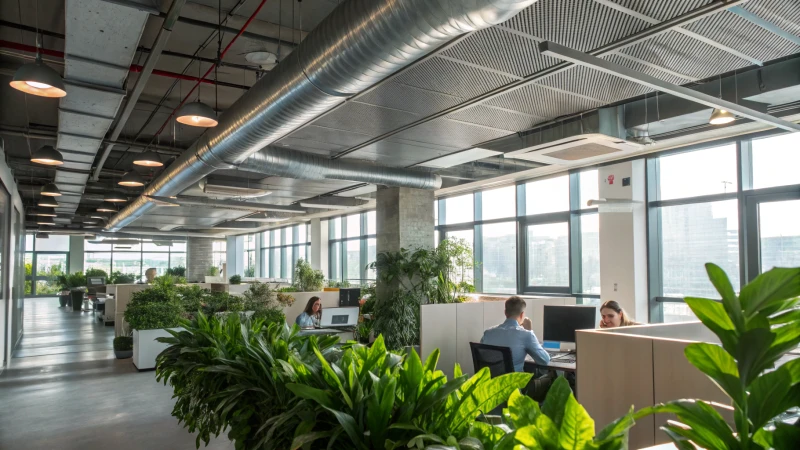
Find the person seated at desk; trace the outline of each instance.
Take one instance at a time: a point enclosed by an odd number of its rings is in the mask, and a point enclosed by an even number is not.
[[[601,320],[599,324],[599,328],[613,328],[625,326],[639,325],[641,324],[632,320],[616,301],[612,300],[608,300],[602,304],[600,308],[601,316]]]
[[[531,320],[525,316],[526,301],[517,296],[511,296],[505,303],[505,311],[506,319],[502,324],[486,330],[481,340],[482,344],[501,346],[510,348],[515,372],[523,372],[526,355],[530,355],[538,365],[546,366],[550,361],[550,356],[541,345],[532,330]],[[536,400],[543,399],[552,381],[551,376],[547,375],[543,377],[531,379],[526,390],[528,395]]]
[[[309,300],[303,312],[296,319],[295,323],[302,328],[306,329],[311,328],[319,328],[321,316],[322,307],[320,298],[316,296],[312,296]]]

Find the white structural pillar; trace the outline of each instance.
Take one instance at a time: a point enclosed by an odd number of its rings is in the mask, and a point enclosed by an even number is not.
[[[640,159],[601,167],[598,174],[600,199],[606,199],[608,203],[599,207],[599,222],[601,301],[616,300],[632,318],[640,322],[648,322],[647,253],[646,233],[645,160]],[[624,202],[613,202],[619,200]]]
[[[329,278],[328,269],[328,221],[317,218],[311,220],[309,225],[310,229],[310,253],[309,257],[312,268],[316,270],[321,270],[326,277]]]
[[[84,271],[84,251],[85,245],[84,236],[80,235],[74,235],[69,237],[69,262],[68,273],[80,272]]]
[[[226,272],[225,276],[229,277],[236,274],[240,275],[244,275],[244,236],[240,235],[241,236],[228,236],[226,244]]]

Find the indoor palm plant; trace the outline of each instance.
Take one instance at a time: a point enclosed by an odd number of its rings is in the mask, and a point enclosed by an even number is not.
[[[720,267],[710,263],[705,265],[710,279],[720,295],[722,301],[700,298],[686,298],[685,301],[701,322],[719,337],[722,346],[708,343],[692,343],[685,348],[685,355],[689,362],[710,378],[730,397],[733,407],[734,427],[729,425],[711,403],[700,400],[679,400],[650,407],[638,412],[637,417],[655,413],[671,413],[677,415],[679,423],[666,423],[662,428],[680,449],[694,449],[693,444],[710,450],[737,449],[795,449],[800,441],[800,428],[784,424],[774,419],[793,407],[800,407],[800,357],[781,364],[779,361],[800,343],[800,268],[775,268],[758,276],[737,295],[726,274]]]

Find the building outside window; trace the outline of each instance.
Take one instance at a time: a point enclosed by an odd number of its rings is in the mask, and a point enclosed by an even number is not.
[[[310,244],[309,228],[307,224],[296,224],[291,226],[269,230],[262,232],[261,265],[261,276],[268,278],[293,280],[294,269],[298,260],[303,259],[308,261]]]
[[[56,295],[60,290],[60,286],[57,280],[58,276],[66,274],[68,270],[69,258],[69,235],[52,235],[47,239],[38,239],[32,234],[26,234],[25,251],[25,296],[49,296]]]
[[[112,271],[131,275],[137,280],[141,280],[146,270],[150,268],[155,268],[158,276],[164,275],[169,267],[186,267],[186,249],[187,245],[185,241],[157,240],[138,239],[135,244],[114,244],[109,241],[85,241],[84,248],[84,270],[93,269],[100,269],[111,275]]]
[[[213,266],[218,268],[221,274],[223,265],[227,262],[226,241],[212,241],[212,262]]]
[[[244,235],[244,259],[243,263],[245,277],[254,277],[256,268],[255,259],[255,235],[251,234],[252,235]]]
[[[335,281],[346,281],[353,285],[362,285],[375,279],[375,272],[365,267],[376,259],[376,235],[377,231],[375,210],[328,219],[329,235],[329,254],[328,279]]]

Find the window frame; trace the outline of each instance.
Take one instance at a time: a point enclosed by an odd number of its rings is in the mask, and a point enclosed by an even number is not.
[[[367,210],[329,217],[327,223],[329,235],[328,244],[328,256],[329,260],[327,278],[335,282],[347,281],[353,284],[362,285],[375,282],[375,278],[370,278],[370,271],[365,267],[373,261],[368,261],[368,239],[377,239],[377,222],[375,233],[369,235],[368,224],[368,214],[372,213],[376,214],[376,210]],[[347,244],[351,241],[359,241],[359,279],[346,278],[348,272],[347,255]],[[359,236],[347,237],[348,217],[356,216],[359,223]],[[333,238],[336,220],[339,220],[341,232],[339,238]],[[339,260],[335,261],[336,256],[333,248],[339,245]],[[337,268],[337,274],[332,274],[333,268]]]
[[[289,279],[292,283],[297,259],[294,252],[298,249],[305,247],[305,255],[303,259],[308,260],[310,249],[309,230],[308,232],[309,223],[302,222],[262,231],[259,235],[261,244],[260,251],[260,262],[259,277],[275,279]],[[266,233],[271,238],[272,233],[279,233],[278,244],[273,244],[271,239],[265,238]],[[277,268],[274,262],[276,258],[280,260],[280,273],[275,274]],[[301,226],[305,229],[305,236],[300,236],[296,230]]]

